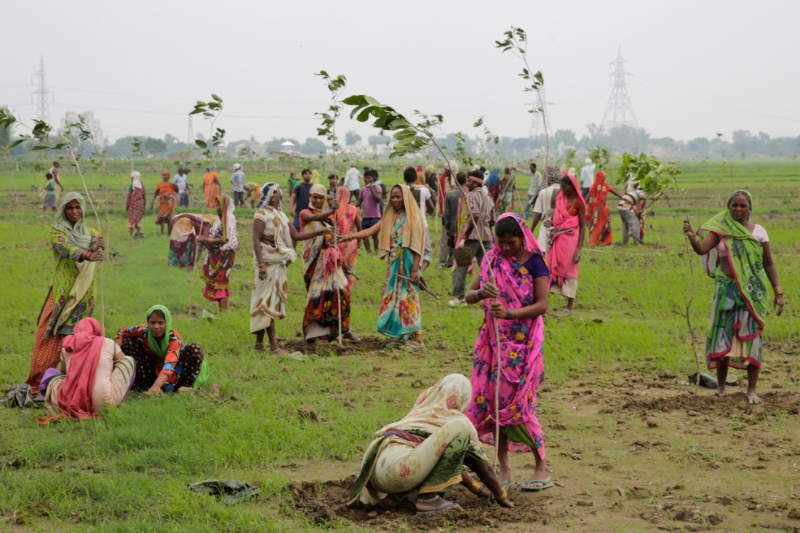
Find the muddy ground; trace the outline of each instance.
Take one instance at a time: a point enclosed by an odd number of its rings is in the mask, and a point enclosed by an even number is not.
[[[581,380],[559,386],[543,385],[539,398],[540,420],[544,426],[547,458],[556,486],[541,493],[521,492],[518,484],[534,469],[532,456],[514,455],[515,485],[509,492],[517,507],[508,510],[477,498],[458,485],[447,495],[464,509],[445,511],[435,516],[417,517],[410,510],[361,512],[348,509],[344,504],[359,467],[359,461],[300,465],[283,472],[290,479],[288,504],[282,507],[283,515],[303,518],[323,529],[354,525],[377,531],[565,531],[800,531],[800,415],[800,382],[797,375],[798,345],[767,346],[771,361],[763,370],[758,388],[764,403],[753,406],[746,404],[746,372],[730,370],[739,379],[726,396],[717,397],[712,390],[701,388],[697,397],[685,377],[666,371],[647,374],[597,368],[583,374]]]

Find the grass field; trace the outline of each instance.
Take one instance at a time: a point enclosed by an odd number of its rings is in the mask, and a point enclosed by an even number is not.
[[[800,448],[798,376],[799,313],[793,295],[800,283],[800,164],[793,162],[734,162],[728,172],[718,164],[686,163],[679,184],[686,190],[656,204],[648,221],[645,247],[585,249],[574,316],[546,319],[545,363],[549,380],[541,393],[539,411],[556,489],[533,495],[511,492],[518,508],[502,511],[471,499],[460,487],[453,493],[466,510],[423,520],[400,514],[353,515],[340,508],[345,478],[357,473],[363,449],[377,428],[404,415],[420,390],[450,372],[471,373],[471,351],[482,314],[478,308],[449,309],[450,271],[430,269],[425,277],[441,301],[422,295],[423,331],[428,349],[419,353],[384,350],[374,328],[386,265],[360,250],[350,327],[367,341],[338,354],[331,347],[319,347],[316,360],[282,361],[253,351],[247,316],[252,279],[252,209],[238,209],[239,248],[232,280],[231,311],[222,315],[202,297],[202,283],[195,279],[193,300],[218,316],[212,322],[188,314],[192,273],[166,267],[169,238],[155,235],[152,214],[144,219],[145,240],[134,242],[128,237],[123,194],[128,175],[88,174],[87,181],[99,204],[104,232],[116,257],[104,264],[105,325],[109,332],[144,321],[144,310],[159,302],[173,310],[173,324],[186,341],[200,342],[209,360],[214,391],[149,398],[135,395],[97,420],[40,426],[37,411],[0,409],[0,487],[0,531],[309,531],[324,528],[365,531],[502,530],[571,531],[797,530],[800,525]],[[768,230],[787,304],[783,317],[768,316],[764,367],[760,384],[764,405],[747,408],[741,392],[718,400],[707,389],[695,398],[682,383],[696,366],[683,313],[692,288],[680,221],[688,214],[697,225],[720,210],[730,191],[747,187],[755,197],[754,221]],[[27,377],[37,318],[55,265],[46,239],[53,219],[43,216],[32,187],[42,180],[31,173],[0,174],[0,253],[8,272],[0,312],[0,383],[6,391]],[[209,477],[259,483],[262,492],[255,501],[233,506],[187,492],[186,485]],[[289,317],[278,325],[280,340],[298,344],[305,298],[300,263],[289,268]],[[697,292],[691,312],[701,355],[713,286],[693,254]],[[514,457],[517,479],[531,472],[532,457]],[[299,406],[310,403],[320,415],[316,423],[297,416]],[[284,175],[253,173],[246,181],[285,181]],[[82,188],[78,176],[66,173],[61,180],[69,191]],[[159,177],[149,172],[142,176],[150,195]],[[611,208],[615,242],[619,240],[619,219]],[[566,303],[553,296],[550,309],[560,309]],[[526,184],[521,176],[517,204]],[[399,174],[383,178],[397,183]]]

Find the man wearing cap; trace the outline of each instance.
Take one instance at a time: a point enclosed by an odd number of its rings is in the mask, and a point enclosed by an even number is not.
[[[360,180],[362,179],[362,175],[356,167],[356,163],[351,163],[350,167],[347,172],[344,179],[343,186],[350,190],[351,200],[354,195],[357,200],[360,195]]]
[[[589,192],[594,180],[595,166],[590,158],[585,158],[585,166],[581,170],[581,185],[582,195],[585,201],[588,199]]]
[[[241,168],[240,164],[236,163],[233,167],[234,171],[229,181],[233,184],[234,202],[235,207],[239,207],[244,205],[244,185],[245,175]]]
[[[484,250],[490,249],[493,243],[492,227],[495,220],[494,203],[491,197],[483,191],[484,175],[479,169],[468,173],[466,186],[469,191],[466,197],[466,206],[468,210],[465,233],[465,241],[462,246],[469,248],[478,265],[480,265],[484,256]],[[467,305],[464,299],[466,290],[466,280],[469,266],[457,266],[453,272],[453,284],[452,293],[456,298],[449,302],[450,307],[461,307]],[[456,248],[461,244],[456,242]],[[457,241],[460,236],[456,236]]]

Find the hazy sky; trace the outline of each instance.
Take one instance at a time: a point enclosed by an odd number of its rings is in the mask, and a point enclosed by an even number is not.
[[[471,125],[481,114],[496,135],[528,136],[532,118],[524,108],[533,95],[522,92],[521,61],[493,45],[512,24],[528,30],[530,65],[543,71],[553,128],[585,132],[588,123],[600,123],[610,94],[609,66],[620,45],[627,64],[629,92],[639,123],[653,135],[686,139],[743,129],[778,136],[800,135],[800,116],[797,26],[800,4],[797,0],[723,1],[710,0],[545,2],[533,0],[513,1],[300,1],[270,2],[144,0],[121,2],[103,0],[2,2],[0,103],[12,106],[24,120],[35,116],[30,78],[44,56],[49,88],[56,94],[50,119],[57,123],[67,111],[93,110],[110,140],[126,135],[164,136],[168,132],[186,141],[188,113],[194,102],[216,92],[227,104],[218,124],[228,130],[227,139],[292,137],[302,141],[316,134],[314,113],[327,107],[328,92],[314,72],[324,69],[333,74],[345,74],[350,81],[344,95],[365,93],[408,114],[414,109],[445,115],[444,132],[478,133]],[[366,137],[371,128],[347,119],[338,127],[341,133],[353,128]],[[207,124],[195,116],[194,131],[208,133]]]

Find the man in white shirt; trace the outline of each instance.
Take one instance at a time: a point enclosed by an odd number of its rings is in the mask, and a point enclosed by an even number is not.
[[[345,176],[343,186],[350,190],[351,200],[354,195],[358,200],[360,193],[360,180],[362,179],[362,175],[356,167],[355,163],[351,163],[350,167]]]
[[[184,174],[185,170],[179,167],[177,175],[173,179],[172,183],[178,187],[178,206],[188,206],[187,181],[187,176]]]
[[[535,201],[534,208],[534,216],[530,227],[533,233],[540,220],[542,222],[537,239],[537,241],[543,253],[549,251],[549,235],[552,225],[552,218],[555,211],[555,201],[560,189],[560,184],[562,177],[561,173],[558,168],[552,167],[548,170],[547,187],[540,191]]]
[[[535,201],[542,184],[542,177],[541,173],[537,171],[537,163],[531,162],[529,166],[530,170],[518,169],[515,167],[511,167],[513,171],[518,171],[523,174],[530,176],[530,180],[528,188],[527,197],[524,209],[523,216],[526,222],[529,216],[531,204]]]
[[[585,166],[581,170],[581,185],[582,195],[585,201],[588,199],[589,191],[594,181],[595,166],[590,158],[585,158]]]
[[[421,261],[420,272],[424,273],[431,261],[432,257],[432,244],[426,215],[434,213],[434,206],[430,190],[424,185],[416,185],[417,176],[416,171],[413,167],[407,167],[404,172],[404,179],[405,183],[410,189],[414,198],[418,200],[420,211],[425,229],[425,242],[423,255]]]
[[[245,174],[241,169],[241,165],[237,163],[233,165],[234,172],[229,181],[233,184],[234,202],[235,207],[244,206],[244,186]]]

